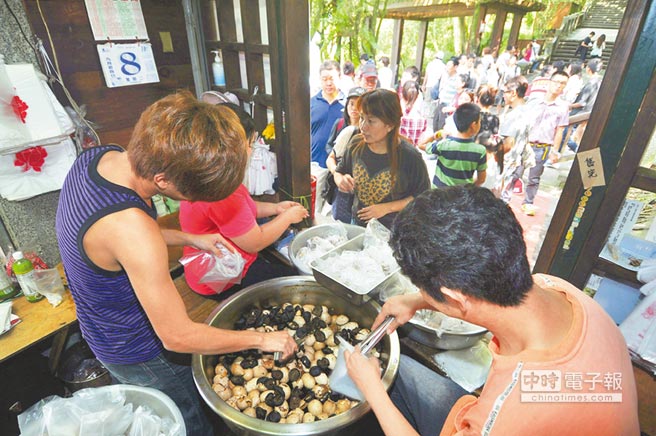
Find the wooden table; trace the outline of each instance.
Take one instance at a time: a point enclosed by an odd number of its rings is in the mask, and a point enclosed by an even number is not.
[[[45,298],[35,303],[30,303],[22,296],[13,300],[12,312],[23,320],[9,331],[0,337],[0,362],[1,362],[56,333],[65,333],[56,336],[50,355],[50,369],[54,372],[61,351],[66,339],[68,328],[77,321],[75,307],[72,297],[67,290],[62,301],[57,307],[53,307]]]

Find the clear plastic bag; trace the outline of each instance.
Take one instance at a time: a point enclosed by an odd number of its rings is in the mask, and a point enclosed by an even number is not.
[[[369,221],[367,225],[365,230],[364,243],[364,247],[377,246],[388,246],[388,243],[391,236],[391,232],[375,218]]]
[[[222,258],[207,251],[200,251],[188,256],[182,257],[179,261],[187,270],[191,269],[197,277],[200,277],[199,283],[205,284],[218,294],[230,285],[241,283],[243,269],[245,265],[245,261],[239,253],[233,253],[229,251],[221,245]]]
[[[34,269],[34,278],[38,292],[46,297],[49,303],[54,307],[58,306],[62,301],[65,290],[59,271],[56,269],[46,269],[42,270]]]

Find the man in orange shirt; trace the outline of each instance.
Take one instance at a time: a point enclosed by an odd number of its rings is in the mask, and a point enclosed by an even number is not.
[[[479,398],[466,394],[453,403],[453,389],[446,393],[444,378],[404,356],[399,367],[399,375],[389,397],[382,384],[377,361],[355,352],[346,354],[349,373],[365,396],[387,435],[559,435],[639,435],[636,390],[632,367],[624,339],[616,325],[597,303],[575,287],[559,278],[540,274],[531,276],[522,229],[508,206],[484,188],[462,185],[428,191],[414,199],[398,216],[393,226],[391,244],[404,274],[420,289],[419,293],[394,297],[385,304],[373,326],[389,315],[397,316],[390,330],[406,322],[420,309],[432,309],[488,328],[494,336],[489,346],[493,359],[486,383]]]

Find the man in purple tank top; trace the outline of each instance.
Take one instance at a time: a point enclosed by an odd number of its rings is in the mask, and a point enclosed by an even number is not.
[[[202,410],[189,365],[177,363],[173,353],[221,354],[248,349],[258,349],[268,352],[282,351],[285,356],[291,355],[297,346],[287,332],[230,331],[195,322],[188,317],[183,301],[169,274],[167,245],[189,245],[219,254],[217,243],[235,250],[218,234],[194,235],[174,230],[161,230],[157,223],[151,196],[161,194],[177,200],[218,201],[232,193],[244,179],[248,143],[237,117],[230,109],[199,102],[191,93],[184,91],[165,97],[148,107],[137,122],[127,151],[117,146],[99,146],[86,151],[79,156],[67,177],[61,192],[56,221],[57,236],[62,260],[73,297],[82,334],[97,357],[120,382],[156,388],[170,396],[182,411],[188,435],[211,435],[212,429]]]

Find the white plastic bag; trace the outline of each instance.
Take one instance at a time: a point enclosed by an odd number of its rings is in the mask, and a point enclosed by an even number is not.
[[[243,269],[245,265],[245,261],[239,253],[233,253],[229,251],[224,247],[219,246],[223,256],[220,257],[206,251],[199,251],[191,255],[182,257],[179,261],[185,268],[194,271],[194,275],[200,278],[199,282],[207,285],[218,294],[230,285],[241,283]]]
[[[472,392],[484,384],[487,378],[492,361],[492,356],[485,341],[481,340],[474,346],[461,350],[452,350],[438,353],[434,356],[434,360],[447,376],[466,390]]]
[[[364,247],[377,246],[390,246],[388,245],[391,235],[391,231],[381,224],[376,218],[370,220],[367,224],[365,231],[364,242]]]
[[[252,152],[248,164],[247,171],[245,176],[244,185],[248,188],[250,195],[275,194],[273,184],[277,175],[277,166],[276,155],[269,150],[269,146],[260,138],[252,145]]]
[[[165,436],[178,436],[185,433],[169,416],[160,417],[151,407],[133,404],[119,385],[96,388],[90,388],[77,391],[69,398],[50,396],[38,402],[17,417],[21,436],[115,436],[119,435],[140,436],[160,435]],[[139,398],[139,391],[133,391],[132,399]]]

